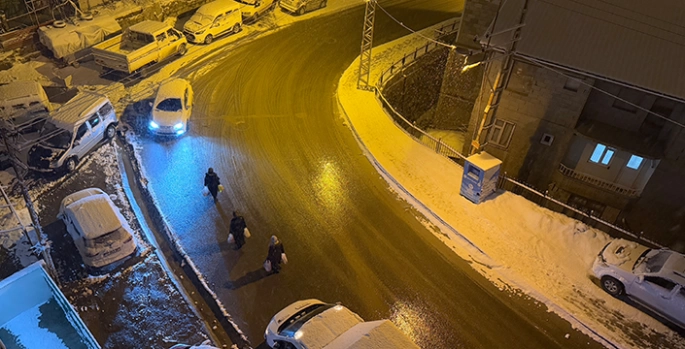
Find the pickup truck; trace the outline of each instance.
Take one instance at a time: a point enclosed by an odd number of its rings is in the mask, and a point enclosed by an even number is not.
[[[92,47],[93,55],[96,63],[105,68],[130,74],[138,71],[155,63],[160,62],[176,54],[181,55],[187,53],[187,39],[181,32],[164,23],[160,22],[147,20],[136,24],[128,28],[120,35],[98,44]]]
[[[311,299],[296,302],[282,310],[273,317],[264,333],[267,346],[276,349],[415,349],[421,349],[389,320],[382,320],[366,322],[359,316],[340,304],[328,304],[316,299]]]

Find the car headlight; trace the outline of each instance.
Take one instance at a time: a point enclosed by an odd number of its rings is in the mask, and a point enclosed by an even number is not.
[[[205,29],[200,30],[195,33],[196,35],[200,35],[204,33],[206,31],[206,27]]]
[[[151,129],[158,129],[159,127],[159,125],[154,121],[150,121],[149,125]]]
[[[181,130],[183,127],[184,126],[183,123],[178,123],[173,126],[174,130]]]
[[[181,135],[186,131],[184,130],[178,130],[177,132],[176,130],[176,135]]]

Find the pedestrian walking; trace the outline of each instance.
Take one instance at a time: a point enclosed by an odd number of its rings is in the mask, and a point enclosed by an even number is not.
[[[230,234],[232,234],[234,238],[234,241],[236,245],[236,250],[240,249],[244,245],[246,237],[249,237],[249,232],[243,216],[238,215],[236,211],[233,211],[233,217],[230,223]]]
[[[210,167],[207,172],[204,179],[204,184],[208,189],[214,199],[215,203],[217,200],[217,195],[219,191],[220,181],[218,175],[214,172],[213,168]]]
[[[283,245],[274,234],[271,238],[268,251],[267,260],[265,261],[265,268],[266,268],[268,272],[270,268],[272,273],[279,273],[281,267],[280,266],[281,262],[287,263],[287,257],[286,257]],[[268,268],[266,264],[270,264]]]

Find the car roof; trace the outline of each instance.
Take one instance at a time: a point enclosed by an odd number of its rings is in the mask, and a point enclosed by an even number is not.
[[[66,206],[65,213],[70,216],[71,220],[85,237],[89,239],[94,239],[117,229],[121,227],[124,221],[118,209],[111,200],[107,194],[95,194],[80,199]]]
[[[71,194],[62,199],[62,206],[65,207],[69,205],[74,202],[86,197],[98,194],[105,194],[105,192],[98,188],[87,188]]]
[[[166,30],[170,26],[166,24],[158,21],[146,20],[135,24],[129,27],[129,30],[138,32],[143,33],[155,34],[160,31]]]
[[[8,101],[13,99],[26,97],[33,96],[37,94],[41,95],[45,94],[43,87],[39,83],[35,81],[13,81],[6,84],[0,85],[0,96],[3,96],[3,99]]]
[[[235,8],[240,8],[239,4],[233,1],[217,0],[206,4],[200,7],[196,12],[209,15],[214,15],[223,14],[222,12]]]
[[[187,80],[178,78],[174,78],[166,81],[161,84],[159,88],[157,93],[156,100],[159,101],[166,98],[172,97],[176,97],[183,98],[183,94],[186,87],[190,86],[190,84]]]
[[[50,117],[50,121],[63,128],[67,129],[71,128],[91,115],[90,112],[101,105],[108,101],[106,96],[91,92],[81,92],[61,107],[53,114]]]
[[[315,316],[304,323],[298,331],[306,334],[299,339],[308,348],[323,348],[345,332],[363,321],[357,315],[347,308],[343,306],[334,306]]]

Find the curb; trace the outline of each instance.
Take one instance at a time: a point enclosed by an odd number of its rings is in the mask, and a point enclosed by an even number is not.
[[[152,222],[162,234],[171,248],[176,259],[183,270],[198,290],[201,296],[205,301],[235,345],[239,348],[246,349],[253,349],[248,339],[238,327],[217,296],[211,289],[200,272],[179,242],[180,241],[159,209],[157,202],[145,183],[141,180],[142,176],[141,166],[133,145],[123,139],[124,146],[123,148],[129,158],[134,174],[135,181],[141,194],[143,195],[146,207],[149,211]]]

